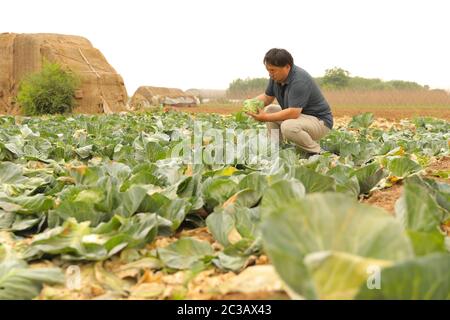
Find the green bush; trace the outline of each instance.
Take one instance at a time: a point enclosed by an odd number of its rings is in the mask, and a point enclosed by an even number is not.
[[[79,79],[74,75],[62,69],[60,65],[56,63],[44,62],[42,70],[38,72],[31,74],[21,81],[17,97],[17,101],[21,106],[25,115],[57,114],[58,113],[71,113],[75,105],[75,100],[74,95],[79,83]]]
[[[349,72],[341,68],[335,67],[334,68],[328,69],[325,71],[325,75],[322,79],[322,84],[324,88],[334,89],[338,89],[348,87],[351,78]]]

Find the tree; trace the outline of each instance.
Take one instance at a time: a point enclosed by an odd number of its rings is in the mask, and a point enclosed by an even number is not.
[[[266,91],[265,90],[270,79],[266,78],[248,78],[246,79],[237,79],[232,82],[227,90],[227,97],[232,98],[248,98],[252,97],[256,94]]]
[[[46,114],[67,113],[72,112],[75,105],[75,100],[74,95],[79,83],[79,79],[74,75],[64,70],[56,63],[52,63],[45,61],[41,71],[28,75],[20,84],[17,99],[23,110],[25,115],[37,115]]]
[[[321,83],[324,87],[329,88],[335,89],[344,88],[348,86],[350,79],[350,73],[342,68],[334,67],[335,68],[327,69],[324,76],[321,80]]]

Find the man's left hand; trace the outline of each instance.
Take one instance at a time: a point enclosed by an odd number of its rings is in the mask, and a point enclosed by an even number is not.
[[[261,122],[265,122],[268,121],[267,116],[268,114],[261,109],[256,113],[246,112],[246,114],[252,117],[256,120]]]

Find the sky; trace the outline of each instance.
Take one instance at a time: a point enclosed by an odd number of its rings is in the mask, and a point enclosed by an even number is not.
[[[333,0],[162,0],[158,1],[144,0],[59,0],[16,0],[3,2],[1,6],[0,32],[31,33],[56,33],[84,36],[102,52],[108,61],[122,76],[130,97],[140,85],[174,87],[186,90],[192,88],[226,89],[231,81],[238,78],[269,77],[262,62],[265,52],[274,47],[287,49],[294,56],[294,63],[308,71],[313,77],[322,76],[326,69],[337,66],[349,71],[351,75],[388,80],[414,81],[435,88],[450,89],[450,2],[443,0],[379,0],[375,1]]]

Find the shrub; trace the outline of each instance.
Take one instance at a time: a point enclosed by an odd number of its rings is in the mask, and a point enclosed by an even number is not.
[[[17,101],[21,106],[25,115],[39,115],[44,114],[71,113],[75,105],[75,100],[74,95],[79,83],[79,79],[73,74],[62,69],[60,65],[56,63],[44,62],[42,70],[38,72],[29,75],[21,81],[17,97]]]

